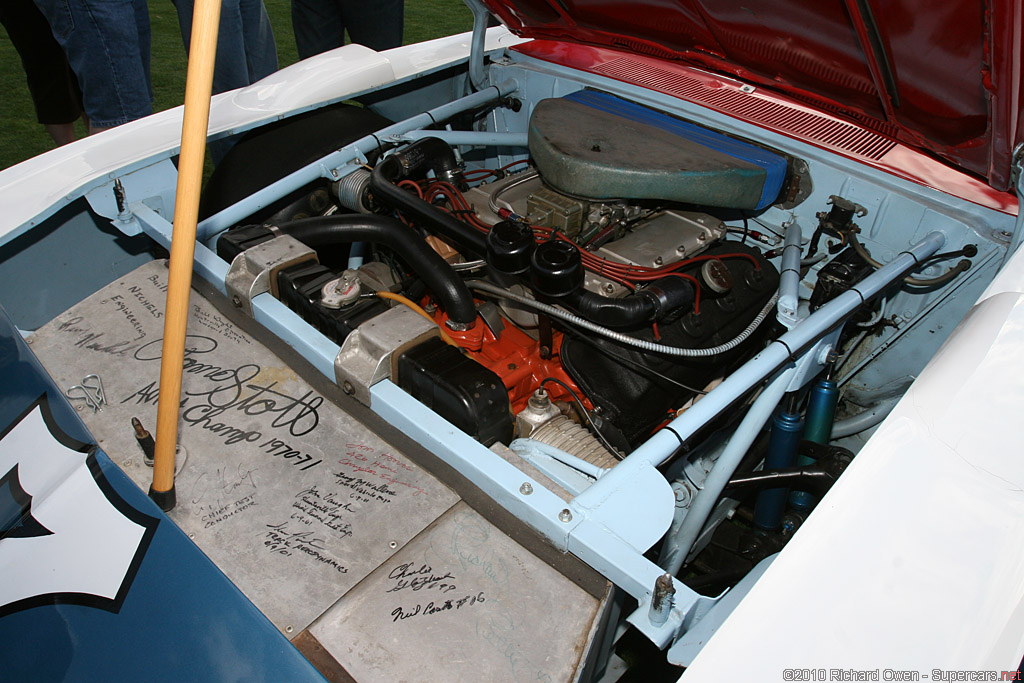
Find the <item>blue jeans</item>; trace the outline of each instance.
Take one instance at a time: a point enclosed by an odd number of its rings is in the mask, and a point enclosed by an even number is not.
[[[278,66],[275,38],[263,0],[222,0],[212,92],[217,94],[249,85],[275,72]],[[178,14],[180,30],[188,52],[194,8],[194,0],[172,0]]]
[[[104,128],[119,125],[152,113],[152,92],[150,76],[150,23],[146,0],[34,0],[47,19],[54,36],[65,52],[82,90],[83,106],[93,128]]]
[[[351,41],[379,51],[403,45],[404,0],[292,0],[292,21],[299,57],[303,59],[344,45],[344,36],[347,29]]]
[[[263,0],[222,0],[217,45],[217,52],[212,85],[212,94],[218,94],[249,85],[275,72],[278,65],[276,45],[272,28]],[[194,0],[172,0],[178,15],[180,28],[187,53],[189,49],[194,7]],[[236,141],[231,137],[211,142],[208,147],[213,164],[219,164]]]

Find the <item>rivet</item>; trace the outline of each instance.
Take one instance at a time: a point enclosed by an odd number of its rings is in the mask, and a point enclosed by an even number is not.
[[[232,298],[232,303],[235,307],[240,308],[242,307],[242,302],[239,296],[237,295],[233,295]]]
[[[528,495],[532,494],[533,490],[532,485],[528,482],[524,482],[520,487],[520,492],[524,495]]]
[[[567,523],[571,521],[573,517],[571,511],[568,509],[563,509],[558,516],[559,520],[565,523]]]

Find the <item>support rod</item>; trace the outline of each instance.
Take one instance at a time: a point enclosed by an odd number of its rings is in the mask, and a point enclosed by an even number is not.
[[[474,91],[481,91],[486,86],[486,76],[484,60],[485,42],[488,19],[490,15],[489,11],[480,2],[466,2],[473,14],[474,19],[471,43],[471,49],[469,61],[469,71],[470,85]]]
[[[577,507],[586,508],[595,506],[631,477],[636,470],[659,465],[666,461],[678,447],[704,425],[717,417],[748,391],[762,382],[786,364],[796,359],[812,344],[843,321],[865,302],[876,295],[940,249],[946,240],[942,232],[932,232],[919,242],[900,254],[895,259],[813,313],[733,373],[700,401],[659,431],[573,501]]]
[[[198,227],[198,238],[204,242],[215,235],[240,221],[261,208],[321,177],[337,180],[332,171],[378,149],[386,138],[425,128],[445,121],[459,114],[493,102],[518,90],[518,83],[511,79],[453,101],[384,128],[293,172],[204,220]]]
[[[394,137],[398,140],[414,141],[428,137],[436,137],[454,146],[519,147],[524,148],[528,147],[528,133],[506,133],[482,131],[415,130]]]
[[[753,403],[715,464],[690,507],[675,537],[667,539],[669,549],[662,565],[667,573],[674,576],[678,573],[721,495],[742,459],[772,414],[789,385],[792,371],[784,371],[773,380]]]
[[[209,118],[210,102],[220,11],[220,0],[198,0],[195,4],[188,65],[178,177],[176,193],[173,237],[170,252],[169,274],[161,365],[153,481],[148,495],[166,512],[175,506],[174,475],[183,363],[196,235],[198,212]]]

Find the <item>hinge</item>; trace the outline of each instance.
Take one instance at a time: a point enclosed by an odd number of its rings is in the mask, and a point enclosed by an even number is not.
[[[1011,160],[1011,168],[1010,175],[1013,185],[1019,188],[1024,167],[1024,143],[1021,143],[1014,149]]]

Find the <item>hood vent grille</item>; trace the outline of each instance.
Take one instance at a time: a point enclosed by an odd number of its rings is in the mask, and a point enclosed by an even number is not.
[[[592,68],[595,72],[699,103],[735,117],[785,133],[809,139],[823,145],[868,159],[878,161],[897,143],[874,132],[849,123],[757,97],[740,91],[731,86],[711,87],[700,80],[675,71],[637,62],[627,58],[618,58]]]

